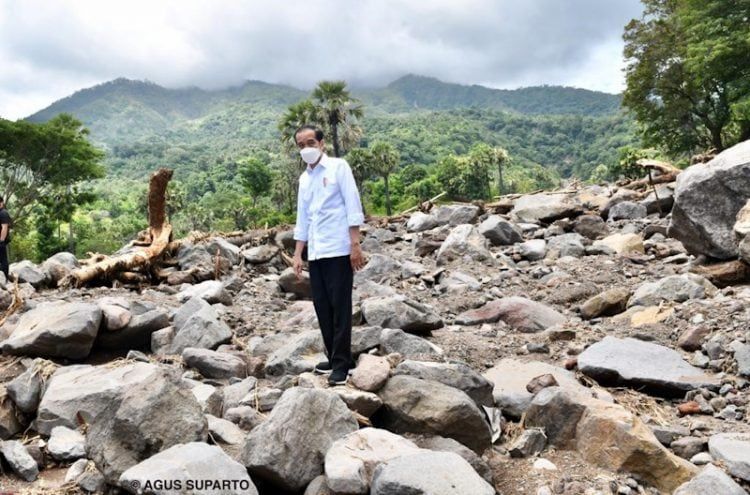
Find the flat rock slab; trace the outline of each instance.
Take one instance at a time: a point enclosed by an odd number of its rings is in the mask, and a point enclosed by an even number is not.
[[[580,371],[604,384],[621,384],[637,387],[644,387],[651,393],[667,396],[682,396],[687,391],[702,387],[716,388],[720,387],[720,380],[703,372],[684,361],[678,352],[663,346],[630,338],[623,339],[607,336],[601,341],[587,348],[578,358],[578,366]]]
[[[96,304],[57,302],[43,302],[35,308],[23,314],[12,334],[2,344],[2,351],[7,354],[24,355],[53,358],[81,359],[87,357],[90,352],[98,332],[102,318],[102,311]]]
[[[524,333],[534,333],[542,331],[552,326],[564,323],[566,319],[563,315],[552,308],[543,304],[522,297],[515,296],[488,302],[482,307],[462,313],[455,320],[458,325],[473,325],[496,322],[502,320],[514,329]]]
[[[594,397],[607,401],[612,401],[611,395],[606,391],[592,389],[584,386],[577,381],[573,373],[562,368],[539,361],[526,362],[510,358],[500,360],[494,367],[482,373],[484,377],[494,384],[493,393],[494,400],[504,413],[516,418],[520,418],[530,405],[534,395],[526,390],[526,386],[533,378],[549,374],[553,375],[558,383],[559,387],[571,394],[590,398]]]
[[[363,317],[369,325],[378,326],[384,328],[397,328],[408,332],[420,334],[427,334],[431,331],[443,327],[443,322],[439,315],[431,306],[423,304],[400,295],[395,296],[375,297],[364,300],[361,305]]]
[[[405,360],[396,367],[393,375],[408,375],[427,380],[436,381],[463,391],[468,395],[480,406],[494,407],[493,393],[493,384],[464,363],[440,363]]]
[[[241,494],[258,495],[257,490],[243,465],[233,460],[218,447],[199,442],[191,442],[173,446],[141,462],[125,471],[119,478],[119,485],[129,493],[176,493],[192,495],[209,493],[227,495]],[[172,482],[171,490],[159,490],[156,483],[168,481]],[[152,487],[149,491],[148,486]]]
[[[746,481],[750,481],[750,434],[730,433],[721,433],[711,436],[708,443],[709,451],[714,458],[723,461],[727,468],[730,474]]]
[[[376,470],[371,489],[371,495],[402,495],[409,494],[450,495],[494,495],[496,490],[474,471],[470,464],[457,454],[448,452],[436,452],[426,451],[419,453],[406,455],[380,465]]]
[[[701,472],[688,482],[680,486],[674,493],[674,495],[707,495],[711,494],[732,495],[747,495],[746,491],[721,469],[709,463]]]

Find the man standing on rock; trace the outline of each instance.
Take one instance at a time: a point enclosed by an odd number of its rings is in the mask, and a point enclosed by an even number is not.
[[[343,159],[328,157],[325,152],[324,136],[321,130],[313,126],[306,125],[299,128],[294,135],[303,161],[308,165],[299,180],[297,215],[294,237],[296,244],[293,267],[298,279],[302,270],[302,252],[307,245],[310,280],[313,300],[328,359],[315,367],[316,373],[329,374],[328,383],[332,385],[341,385],[346,383],[349,371],[354,365],[351,349],[352,307],[353,272],[363,267],[364,259],[360,245],[359,226],[365,223],[359,193],[349,164]]]
[[[12,221],[10,216],[5,207],[4,198],[0,197],[0,270],[5,274],[6,281],[9,280],[9,269],[8,250],[7,246],[10,241],[10,230]]]

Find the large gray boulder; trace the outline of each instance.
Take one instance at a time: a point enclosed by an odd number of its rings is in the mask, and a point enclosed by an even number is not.
[[[409,440],[385,430],[374,428],[365,428],[349,434],[335,442],[327,452],[325,458],[325,471],[329,488],[336,493],[357,494],[365,495],[369,493],[370,486],[375,469],[381,464],[403,455],[421,452],[421,449]]]
[[[433,330],[443,327],[443,321],[437,312],[430,306],[412,300],[401,295],[396,296],[374,297],[364,300],[361,304],[362,316],[369,325],[385,328],[398,328],[411,333],[426,334]]]
[[[179,293],[179,298],[181,302],[185,302],[191,298],[196,297],[200,298],[211,304],[215,304],[220,303],[226,305],[232,305],[232,297],[226,289],[221,281],[215,280],[207,280],[195,285],[189,285]]]
[[[211,493],[220,493],[224,495],[238,495],[242,494],[257,495],[258,491],[249,476],[244,466],[231,458],[218,447],[201,442],[190,442],[175,445],[154,455],[123,472],[118,481],[118,485],[129,493],[137,494],[145,492],[150,493],[178,493],[188,495]],[[158,490],[159,483],[163,483],[168,479],[174,491]]]
[[[226,379],[234,377],[245,378],[248,371],[246,361],[237,355],[226,352],[219,352],[207,349],[193,348],[186,348],[182,353],[182,358],[185,365],[197,369],[205,378]]]
[[[390,257],[380,254],[372,254],[367,263],[363,269],[355,273],[354,278],[355,283],[359,283],[368,280],[379,283],[385,279],[392,278],[399,278],[401,271],[401,263]]]
[[[452,205],[442,205],[437,208],[432,213],[439,225],[449,224],[453,226],[464,224],[470,224],[474,222],[479,215],[479,207],[474,205],[462,204],[456,204]]]
[[[56,358],[81,359],[88,356],[98,333],[102,317],[101,309],[97,305],[88,303],[71,303],[58,301],[41,303],[33,309],[23,314],[13,332],[2,344],[2,352],[9,354]]]
[[[746,491],[721,469],[711,464],[707,464],[700,473],[691,480],[678,487],[673,495],[706,495],[711,494],[734,495],[748,495]]]
[[[693,165],[677,176],[674,204],[668,232],[670,236],[679,239],[690,253],[697,255],[701,254],[720,259],[731,259],[738,255],[738,246],[733,232],[736,216],[750,196],[750,140],[725,150],[708,163]]]
[[[58,282],[64,278],[74,270],[80,267],[80,264],[74,254],[66,252],[61,252],[55,254],[46,260],[41,264],[40,269],[45,273],[47,278],[52,286],[57,286]]]
[[[576,198],[561,194],[541,194],[526,195],[521,197],[515,201],[513,210],[511,212],[512,217],[517,221],[525,223],[550,223],[558,219],[576,216],[583,212],[582,207]]]
[[[394,375],[408,375],[427,380],[436,381],[463,391],[476,402],[478,406],[494,407],[493,384],[466,364],[458,362],[450,363],[443,363],[416,361],[407,359],[399,364],[394,371]]]
[[[440,247],[437,254],[437,264],[442,265],[457,261],[464,262],[478,262],[490,265],[495,265],[495,260],[488,248],[488,240],[473,226],[469,224],[462,224],[454,228],[443,242]]]
[[[173,324],[175,328],[175,333],[172,341],[168,348],[167,354],[181,354],[184,349],[191,347],[213,349],[219,345],[230,340],[232,336],[232,331],[220,318],[215,309],[203,299],[194,297],[185,302],[177,311],[173,319]]]
[[[547,251],[554,251],[561,257],[567,256],[580,257],[585,254],[585,248],[583,244],[584,237],[577,233],[568,233],[552,237],[547,240]]]
[[[457,454],[449,452],[440,452],[424,451],[419,453],[402,456],[380,465],[376,470],[373,479],[370,495],[403,495],[407,494],[422,495],[494,495],[495,489],[478,475],[467,461]]]
[[[715,295],[717,291],[716,287],[703,277],[690,273],[668,276],[657,281],[645,283],[638,287],[628,302],[628,307],[637,306],[655,306],[664,301],[681,303],[690,299],[703,299]]]
[[[125,327],[114,331],[100,331],[95,342],[95,346],[100,349],[109,350],[129,350],[134,349],[149,350],[151,342],[151,337],[153,333],[170,326],[169,315],[164,309],[158,308],[150,309],[137,306],[133,308],[133,313]]]
[[[39,433],[49,435],[55,426],[66,426],[73,429],[78,427],[78,415],[90,424],[97,421],[100,414],[117,402],[128,389],[156,380],[161,373],[158,367],[149,363],[136,362],[115,367],[80,365],[59,368],[48,380],[39,406],[35,426]]]
[[[406,226],[407,232],[421,232],[432,229],[438,226],[438,221],[433,215],[429,215],[422,212],[415,212],[410,216]]]
[[[427,340],[418,336],[406,333],[399,329],[384,328],[380,335],[380,349],[383,354],[398,353],[407,358],[440,358],[443,354],[443,350],[434,344]]]
[[[0,441],[0,454],[16,474],[25,480],[29,482],[36,480],[38,476],[39,471],[37,463],[29,453],[25,446],[19,441],[13,440],[8,440],[4,441]]]
[[[320,330],[312,330],[285,337],[285,343],[270,354],[266,360],[265,373],[271,376],[280,376],[284,374],[297,374],[312,370],[317,362],[325,358],[324,353],[324,345]]]
[[[298,279],[293,268],[290,267],[283,271],[278,280],[278,284],[284,292],[293,293],[299,298],[311,299],[312,295],[311,284],[310,285],[309,273],[305,271],[301,272],[300,276]]]
[[[621,384],[643,388],[653,393],[669,396],[683,396],[686,391],[704,387],[717,388],[720,384],[720,379],[708,375],[684,361],[679,353],[661,345],[630,338],[620,339],[607,335],[603,340],[591,346],[578,356],[578,367],[581,372],[604,384]]]
[[[491,215],[479,225],[478,231],[490,241],[492,245],[510,245],[523,241],[522,231],[517,226],[497,215]]]
[[[299,491],[323,472],[324,456],[335,441],[358,429],[357,421],[352,413],[338,396],[327,391],[294,387],[286,391],[272,411],[268,419],[249,433],[243,451],[243,463],[253,475],[267,480],[286,490]]]
[[[205,247],[210,256],[214,257],[218,255],[228,260],[232,266],[238,263],[240,255],[240,249],[237,245],[232,244],[225,239],[220,237],[215,237],[210,239],[205,245]]]
[[[35,359],[24,373],[20,374],[6,385],[8,394],[15,404],[18,409],[25,413],[34,414],[36,413],[42,393],[42,381],[41,374],[42,368],[47,361],[39,359]]]
[[[64,426],[58,426],[52,429],[47,445],[47,449],[50,454],[55,460],[64,462],[73,461],[86,456],[85,445],[85,438],[79,431],[68,428]]]
[[[384,405],[373,417],[373,424],[397,433],[419,433],[439,435],[455,439],[480,454],[491,445],[491,431],[485,419],[485,415],[468,395],[462,391],[435,381],[423,380],[412,376],[398,375],[391,378],[378,393]]]
[[[608,218],[609,221],[625,220],[633,220],[645,218],[648,214],[647,207],[639,203],[628,201],[622,201],[613,206],[609,211]]]
[[[139,383],[127,389],[118,400],[112,401],[96,419],[89,424],[86,436],[86,452],[109,483],[115,484],[126,470],[157,453],[175,445],[194,441],[205,442],[208,435],[207,423],[201,408],[193,394],[188,390],[178,387],[178,377],[169,375],[162,369],[150,381]]]
[[[44,288],[49,281],[46,272],[29,260],[22,260],[22,261],[10,264],[9,273],[17,279],[21,283],[28,283],[36,289]]]
[[[734,433],[719,433],[710,437],[708,444],[709,451],[714,458],[723,462],[730,474],[743,480],[750,481],[750,434]]]

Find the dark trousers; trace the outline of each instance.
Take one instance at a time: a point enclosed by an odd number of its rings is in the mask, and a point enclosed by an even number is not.
[[[329,361],[333,370],[347,370],[354,367],[351,349],[352,305],[353,273],[349,256],[343,256],[309,261],[309,271],[313,301]]]
[[[8,280],[9,274],[8,250],[6,242],[0,242],[0,270],[5,274],[6,280]]]

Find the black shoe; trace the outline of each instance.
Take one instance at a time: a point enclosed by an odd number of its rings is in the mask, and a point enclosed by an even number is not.
[[[327,361],[322,361],[317,364],[314,368],[313,373],[326,375],[327,374],[331,374],[332,370],[332,368],[329,362]]]
[[[348,370],[336,370],[331,373],[328,379],[328,384],[332,386],[342,385],[346,385],[348,378]]]

